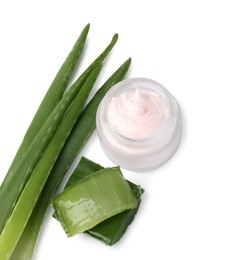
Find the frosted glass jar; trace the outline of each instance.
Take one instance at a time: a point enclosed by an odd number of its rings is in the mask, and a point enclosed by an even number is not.
[[[101,102],[97,110],[96,123],[99,139],[103,150],[111,161],[125,169],[137,171],[146,171],[157,168],[169,160],[175,153],[180,143],[182,124],[180,108],[175,98],[171,95],[169,91],[157,82],[146,78],[131,78],[120,82],[111,88],[107,93]],[[145,106],[150,106],[153,112],[155,117],[157,113],[153,111],[165,109],[165,111],[158,111],[159,117],[157,120],[162,120],[159,118],[164,118],[162,122],[156,127],[154,131],[145,136],[138,131],[137,136],[130,137],[130,132],[126,134],[118,129],[121,129],[121,126],[115,127],[114,121],[119,124],[123,122],[124,125],[130,122],[130,119],[122,121],[117,118],[118,114],[117,108],[113,110],[115,112],[109,113],[109,108],[111,108],[113,102],[121,97],[128,103],[126,99],[132,95],[140,90],[143,100],[141,103],[140,97],[132,97],[132,101],[136,100],[140,100],[139,106],[144,103],[144,98],[149,96],[142,93],[147,93],[155,96],[162,101],[154,108],[151,107],[156,105],[149,100]],[[145,131],[147,126],[152,127],[155,123],[155,118],[154,121],[150,120],[145,123],[142,121]],[[127,104],[121,110],[120,106],[124,106],[122,99],[119,103],[118,109],[123,111],[118,113],[124,113],[128,106]],[[139,127],[139,123],[136,122],[133,126],[134,128]],[[128,109],[129,113],[133,113],[130,108]],[[145,107],[144,110],[150,109],[149,107]],[[131,102],[129,99],[129,106]],[[136,117],[134,114],[131,116]],[[125,115],[129,117],[131,115]],[[169,115],[164,117],[163,115]]]

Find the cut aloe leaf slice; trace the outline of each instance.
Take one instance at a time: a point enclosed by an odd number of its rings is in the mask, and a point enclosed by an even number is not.
[[[124,178],[118,166],[113,168],[108,168],[102,169],[82,179],[77,183],[72,185],[66,189],[55,198],[53,202],[53,207],[54,207],[56,216],[61,223],[68,236],[72,236],[90,229],[103,221],[128,209],[136,208],[138,202],[128,183]]]
[[[109,245],[112,245],[119,241],[127,229],[130,224],[134,219],[139,207],[141,200],[141,196],[144,191],[141,187],[133,183],[128,181],[131,188],[138,201],[138,204],[136,208],[127,210],[112,217],[111,217],[92,228],[86,231],[85,232]],[[95,172],[104,168],[100,165],[84,157],[82,157],[79,163],[74,171],[70,177],[65,187],[65,189],[81,180],[83,178]]]

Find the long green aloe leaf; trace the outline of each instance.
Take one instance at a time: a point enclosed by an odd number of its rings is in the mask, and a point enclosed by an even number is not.
[[[54,207],[56,216],[62,225],[68,236],[72,236],[79,233],[86,231],[105,220],[126,210],[134,208],[137,206],[137,200],[132,191],[128,183],[124,178],[119,167],[115,167],[111,168],[105,168],[91,174],[65,189],[64,191],[57,195],[53,201],[53,207]]]
[[[42,126],[48,117],[55,107],[59,102],[63,95],[65,90],[74,70],[76,64],[81,54],[85,44],[88,32],[89,32],[90,25],[88,23],[81,33],[71,51],[65,61],[62,65],[52,83],[40,105],[27,131],[23,141],[22,145],[19,150],[20,151],[25,152],[35,137],[38,131]]]
[[[52,112],[45,123],[36,136],[27,150],[23,155],[21,159],[17,164],[17,167],[14,167],[9,173],[10,177],[7,179],[7,183],[1,188],[0,193],[0,207],[1,211],[0,226],[2,232],[6,222],[10,215],[31,173],[41,156],[57,127],[61,121],[63,117],[75,96],[80,89],[81,85],[77,85],[76,87],[69,90],[61,100],[56,107]]]
[[[138,204],[136,208],[127,210],[108,219],[102,222],[90,229],[85,232],[109,245],[115,244],[122,236],[125,232],[129,225],[133,220],[139,208],[141,200],[141,196],[144,191],[141,187],[132,183],[128,181],[129,184],[134,194],[138,201]],[[82,157],[79,163],[71,176],[66,184],[65,189],[74,184],[78,182],[82,179],[91,174],[99,170],[103,169],[103,167],[84,157]]]
[[[69,136],[69,137],[64,146],[63,149],[58,158],[49,177],[35,208],[13,253],[11,260],[27,260],[31,259],[33,254],[40,230],[41,225],[43,221],[45,213],[55,192],[57,187],[69,166],[91,135],[95,128],[95,120],[97,108],[100,102],[106,93],[111,87],[124,78],[129,68],[132,59],[129,59],[121,65],[118,69],[106,82],[93,97],[87,106],[84,110]]]
[[[58,103],[62,97],[72,74],[81,54],[86,41],[86,40],[90,25],[88,24],[83,30],[77,40],[71,51],[64,62],[59,70],[47,92],[40,105],[26,133],[20,146],[14,158],[8,171],[8,173],[12,172],[12,169],[17,165],[18,161],[27,150],[33,140],[37,134],[38,131],[42,126],[47,119],[47,118]],[[11,178],[9,174],[7,174],[4,180],[1,185],[1,187],[8,183],[8,178]]]
[[[119,36],[115,34],[112,39],[110,43],[107,47],[98,57],[81,75],[73,84],[64,95],[61,100],[56,107],[52,112],[44,124],[40,129],[38,133],[31,143],[27,150],[22,157],[11,170],[7,175],[8,175],[4,184],[0,190],[0,207],[1,211],[0,226],[0,234],[4,227],[6,222],[10,215],[16,203],[19,196],[25,185],[27,180],[47,145],[65,113],[73,99],[82,86],[86,79],[95,67],[101,62],[105,59],[114,46]]]
[[[32,173],[15,207],[0,236],[0,260],[7,260],[12,253],[16,244],[20,237],[38,199],[43,187],[60,152],[68,136],[78,117],[81,112],[87,98],[100,72],[101,68],[100,64],[90,75],[77,95],[71,104],[68,110],[49,143],[42,156]]]

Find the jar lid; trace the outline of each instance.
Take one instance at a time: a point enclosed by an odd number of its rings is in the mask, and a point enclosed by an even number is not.
[[[175,153],[180,143],[182,123],[181,122],[181,113],[180,108],[176,100],[167,89],[157,82],[146,78],[131,78],[120,82],[111,88],[105,96],[98,107],[96,121],[97,130],[102,149],[111,161],[125,169],[137,171],[144,171],[154,169],[160,166],[169,160]]]

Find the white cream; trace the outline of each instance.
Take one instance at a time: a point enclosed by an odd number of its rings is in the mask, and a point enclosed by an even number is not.
[[[96,119],[97,130],[102,148],[106,155],[116,164],[125,169],[137,171],[145,171],[157,168],[162,165],[172,157],[178,148],[181,136],[181,130],[182,126],[181,113],[179,106],[175,98],[170,94],[168,90],[158,83],[152,80],[144,78],[133,78],[119,82],[108,91],[98,107]]]
[[[169,110],[167,102],[165,98],[160,94],[154,91],[147,89],[140,88],[136,88],[133,90],[129,90],[124,92],[118,96],[112,98],[108,108],[107,115],[110,128],[114,130],[118,134],[129,139],[135,140],[144,139],[152,136],[159,131],[161,127],[165,124],[169,117]]]

